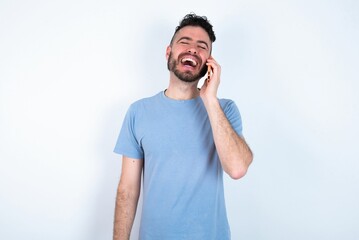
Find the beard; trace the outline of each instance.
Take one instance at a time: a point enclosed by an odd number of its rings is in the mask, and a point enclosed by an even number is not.
[[[207,66],[206,65],[202,66],[202,67],[199,72],[196,73],[196,72],[193,73],[190,71],[181,72],[177,67],[180,63],[180,62],[173,58],[172,53],[171,51],[167,62],[167,66],[168,70],[173,72],[174,73],[176,77],[185,82],[193,82],[197,81],[202,78],[206,74],[207,70]],[[201,63],[201,61],[197,61],[199,62],[200,65]],[[180,56],[181,56],[180,54],[179,58],[180,60]]]

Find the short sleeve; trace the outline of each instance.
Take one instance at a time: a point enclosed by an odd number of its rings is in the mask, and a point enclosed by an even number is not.
[[[136,112],[135,108],[132,104],[131,106],[127,112],[120,131],[114,150],[114,152],[131,158],[139,159],[143,159],[143,150],[140,144],[140,142],[136,135]]]
[[[237,106],[236,106],[235,102],[231,100],[227,100],[224,105],[225,106],[222,106],[224,112],[232,127],[236,132],[239,136],[242,136],[242,122],[240,113]]]

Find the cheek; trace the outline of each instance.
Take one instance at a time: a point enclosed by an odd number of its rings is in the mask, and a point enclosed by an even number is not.
[[[172,51],[171,51],[169,56],[171,56],[173,58],[177,58],[180,52],[180,51],[177,50],[179,49],[172,49]]]
[[[205,66],[207,62],[207,59],[210,57],[205,56],[207,57],[201,57],[202,61],[202,66]]]
[[[210,58],[210,54],[207,52],[205,52],[201,54],[201,58],[204,64],[208,61],[206,60]]]

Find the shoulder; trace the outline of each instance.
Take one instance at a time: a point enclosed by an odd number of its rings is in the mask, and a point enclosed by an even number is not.
[[[219,99],[220,104],[223,110],[225,110],[233,108],[237,108],[236,104],[233,100],[224,98],[220,98],[222,99]]]
[[[140,99],[134,102],[130,105],[129,110],[132,111],[136,112],[147,108],[148,106],[152,106],[159,100],[162,93],[163,92],[161,92],[152,96]]]

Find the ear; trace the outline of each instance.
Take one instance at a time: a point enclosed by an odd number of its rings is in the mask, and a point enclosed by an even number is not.
[[[169,46],[171,45],[167,46],[166,51],[166,60],[168,60],[171,50],[171,46]]]

